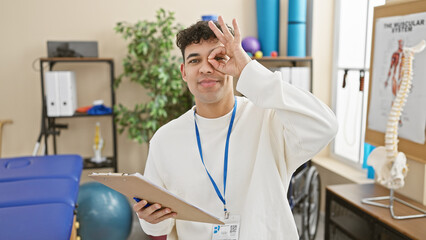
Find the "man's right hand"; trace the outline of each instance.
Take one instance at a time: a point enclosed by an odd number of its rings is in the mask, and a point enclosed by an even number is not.
[[[148,201],[144,200],[139,201],[141,202],[136,203],[133,205],[133,209],[137,214],[139,218],[144,220],[149,223],[154,224],[158,223],[166,219],[175,217],[178,213],[172,212],[170,208],[161,208],[161,205],[157,203],[151,205],[146,207]]]

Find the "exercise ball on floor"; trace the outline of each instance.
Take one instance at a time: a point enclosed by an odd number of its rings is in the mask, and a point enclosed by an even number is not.
[[[79,190],[77,214],[77,220],[80,224],[80,228],[78,230],[78,234],[82,240],[125,240],[129,236],[132,225],[132,211],[129,203],[126,197],[120,193],[98,182],[89,182],[81,185]]]

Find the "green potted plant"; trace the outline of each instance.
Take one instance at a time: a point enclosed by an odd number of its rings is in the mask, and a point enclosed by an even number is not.
[[[123,61],[124,72],[115,80],[115,88],[119,86],[123,79],[128,79],[139,84],[144,88],[148,90],[148,95],[150,99],[148,102],[136,103],[132,110],[121,104],[114,106],[119,134],[127,129],[128,137],[141,143],[148,142],[156,130],[161,126],[171,120],[179,116],[190,108],[193,104],[193,98],[183,80],[181,79],[180,68],[181,57],[173,56],[172,51],[174,47],[174,40],[177,32],[182,29],[181,25],[175,23],[174,13],[160,8],[157,12],[156,21],[139,21],[135,24],[120,22],[116,24],[115,31],[128,41],[127,54]]]

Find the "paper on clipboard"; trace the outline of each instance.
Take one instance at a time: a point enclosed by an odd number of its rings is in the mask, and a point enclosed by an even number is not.
[[[163,188],[156,185],[139,173],[130,174],[122,173],[93,173],[88,176],[95,180],[121,193],[130,198],[136,197],[137,198],[144,199],[151,203],[158,203],[165,207],[169,207],[172,211],[177,213],[176,219],[199,222],[218,224],[225,224],[216,217],[209,213],[187,202],[181,198]]]

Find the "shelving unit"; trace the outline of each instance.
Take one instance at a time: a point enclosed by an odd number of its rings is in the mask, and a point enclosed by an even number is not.
[[[112,133],[112,156],[108,156],[106,161],[98,164],[90,161],[90,158],[85,158],[83,168],[85,169],[108,168],[113,168],[116,173],[117,171],[117,152],[116,133],[115,114],[91,115],[80,113],[76,113],[72,116],[67,116],[51,117],[47,116],[44,73],[45,74],[44,68],[45,64],[48,64],[49,70],[52,71],[55,65],[61,63],[74,63],[78,64],[85,63],[105,63],[109,65],[110,85],[111,107],[115,106],[115,94],[113,85],[114,81],[114,63],[112,58],[40,58],[41,89],[42,95],[42,119],[40,135],[39,139],[44,136],[44,154],[49,155],[48,146],[48,140],[49,136],[53,136],[53,154],[57,154],[57,142],[56,135],[58,135],[61,129],[66,128],[67,124],[56,124],[56,119],[72,118],[101,117],[107,117],[112,118],[112,127],[111,125]]]

